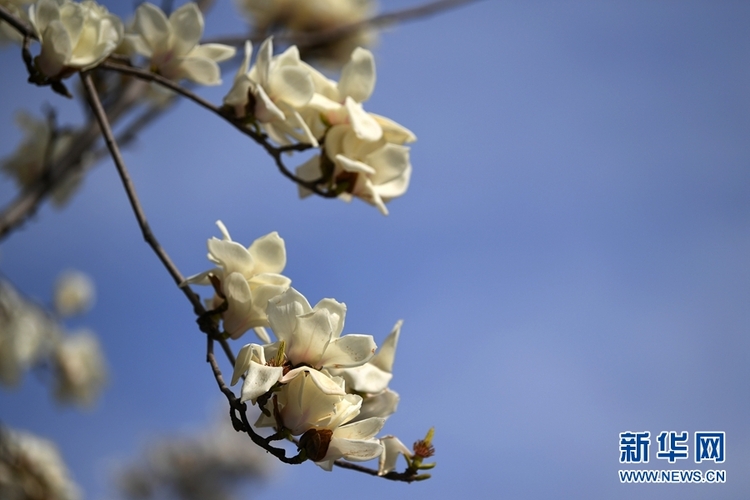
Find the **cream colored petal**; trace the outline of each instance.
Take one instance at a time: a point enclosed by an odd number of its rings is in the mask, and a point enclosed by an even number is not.
[[[175,10],[169,17],[169,22],[172,28],[174,48],[174,55],[177,57],[182,57],[188,54],[198,43],[202,36],[204,28],[204,22],[202,14],[195,3],[190,2]]]
[[[220,70],[216,62],[208,59],[196,57],[186,57],[179,61],[178,75],[175,79],[184,78],[199,84],[209,86],[221,84]]]
[[[345,303],[338,302],[334,299],[326,298],[318,302],[312,309],[315,310],[326,309],[329,313],[333,330],[332,335],[333,338],[338,338],[341,334],[343,330],[345,322],[345,318],[347,309]]]
[[[210,43],[197,46],[190,51],[188,55],[191,57],[197,57],[209,59],[217,62],[221,62],[232,58],[236,53],[236,49],[233,47],[221,44]]]
[[[255,116],[261,123],[270,122],[276,120],[285,120],[286,118],[284,114],[268,95],[265,89],[260,85],[255,88],[254,96],[256,97]]]
[[[386,142],[398,144],[410,143],[416,141],[416,136],[410,130],[395,122],[383,116],[372,113],[369,115],[374,118],[380,125],[383,130],[383,137]]]
[[[369,154],[365,159],[368,164],[373,166],[377,172],[372,178],[374,184],[383,184],[401,176],[410,167],[409,148],[401,145],[386,143],[384,146]]]
[[[395,325],[391,333],[385,339],[377,353],[370,362],[370,364],[388,373],[392,373],[393,365],[395,357],[395,353],[403,321],[399,320]]]
[[[62,71],[71,54],[72,48],[70,39],[62,23],[58,19],[49,23],[43,35],[42,48],[40,54],[36,59],[40,72],[49,77],[55,77]]]
[[[146,43],[151,49],[153,53],[161,54],[169,49],[168,44],[171,32],[171,25],[161,9],[150,3],[146,2],[141,4],[136,11],[134,27],[135,31],[141,35]]]
[[[262,327],[257,327],[253,328],[254,332],[259,339],[263,342],[266,343],[270,343],[271,339],[266,329],[267,328],[260,326]]]
[[[220,240],[216,238],[210,238],[207,242],[210,260],[220,265],[227,273],[231,273],[235,272],[240,273],[247,278],[255,273],[255,262],[248,250],[242,245],[236,242],[224,240]]]
[[[268,81],[268,87],[275,100],[284,102],[293,107],[298,108],[307,104],[313,96],[314,91],[312,81],[308,73],[299,67],[285,66],[287,67],[280,67],[270,73]]]
[[[368,175],[375,175],[376,171],[373,167],[362,162],[353,160],[342,155],[338,154],[335,158],[336,164],[344,170],[350,172],[362,173]]]
[[[378,474],[383,475],[395,469],[399,454],[411,457],[412,453],[399,439],[394,436],[385,436],[380,440],[384,447],[384,451],[379,460],[379,467]]]
[[[248,249],[248,252],[252,258],[255,265],[255,273],[280,273],[284,268],[286,264],[286,254],[284,240],[275,231],[255,240]]]
[[[288,342],[292,337],[297,325],[297,317],[313,310],[305,297],[293,288],[289,288],[286,292],[269,300],[268,302],[267,313],[270,325],[274,332],[277,338]]]
[[[363,440],[370,439],[376,435],[381,430],[385,423],[386,419],[374,417],[373,418],[365,419],[357,422],[344,425],[334,430],[334,437],[338,438],[354,440]]]
[[[319,362],[321,366],[336,368],[342,368],[356,366],[366,363],[374,354],[377,347],[371,335],[350,334],[331,340]]]
[[[286,353],[289,360],[295,365],[306,363],[318,369],[322,366],[321,360],[331,338],[332,328],[330,315],[327,310],[318,310],[297,317],[297,326],[292,335],[282,336],[282,332],[276,333],[279,338],[287,341]]]
[[[374,58],[371,52],[365,48],[358,47],[352,52],[350,61],[343,67],[338,85],[338,89],[340,93],[341,97],[350,97],[358,102],[365,102],[370,96],[374,88],[376,79]]]
[[[346,97],[345,106],[348,113],[350,123],[357,137],[366,141],[378,141],[382,136],[382,129],[375,119],[371,117],[368,113],[364,111],[362,105],[354,101],[351,97]]]
[[[328,450],[324,460],[335,460],[341,458],[351,461],[365,461],[370,460],[379,456],[383,453],[383,445],[377,440],[351,440],[342,438],[332,437]]]
[[[272,36],[263,41],[258,51],[258,52],[255,64],[255,69],[257,72],[258,78],[257,82],[262,86],[266,86],[268,83],[271,64],[273,53]]]
[[[386,390],[374,396],[365,397],[359,415],[357,415],[356,420],[377,417],[386,418],[395,412],[397,408],[399,400],[399,394],[387,388]]]
[[[304,373],[306,373],[321,392],[327,395],[345,395],[346,393],[342,379],[338,378],[338,382],[329,376],[318,370],[306,366],[302,366],[289,371],[279,379],[280,382],[287,383],[296,377]]]

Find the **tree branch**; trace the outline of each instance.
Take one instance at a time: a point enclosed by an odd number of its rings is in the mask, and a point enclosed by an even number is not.
[[[370,28],[377,29],[400,23],[421,19],[466,4],[475,2],[480,0],[437,0],[419,6],[377,15],[367,19],[346,25],[323,31],[306,33],[296,32],[292,34],[279,33],[274,35],[274,41],[284,44],[296,45],[300,48],[307,48],[322,45],[336,41],[360,30]],[[240,47],[249,39],[256,44],[261,42],[268,34],[251,34],[250,36],[244,35],[220,37],[206,41],[205,43],[218,43]]]
[[[116,142],[107,117],[95,88],[89,72],[82,72],[80,75],[86,95],[94,115],[104,137],[105,142],[114,162],[142,233],[144,239],[151,247],[174,280],[176,285],[182,290],[193,306],[197,315],[205,312],[199,297],[195,294],[189,286],[179,286],[184,282],[184,278],[160,244],[151,230],[141,205],[136,194],[135,189]]]

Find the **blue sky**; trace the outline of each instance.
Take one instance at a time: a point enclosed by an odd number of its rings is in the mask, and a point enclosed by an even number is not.
[[[366,109],[401,122],[419,136],[412,149],[413,179],[407,195],[390,203],[388,218],[362,202],[297,198],[297,189],[280,175],[254,144],[187,101],[163,118],[124,155],[154,230],[185,276],[206,270],[205,239],[219,234],[213,222],[222,219],[235,240],[248,244],[269,231],[278,230],[288,246],[287,276],[312,302],[330,296],[348,305],[345,333],[371,333],[380,342],[398,319],[405,319],[391,386],[402,395],[399,409],[384,429],[410,444],[434,424],[438,466],[429,482],[398,485],[341,470],[326,474],[311,464],[279,468],[279,477],[259,489],[257,499],[303,492],[307,498],[326,498],[341,487],[363,499],[389,496],[539,498],[737,498],[750,489],[750,390],[750,115],[750,6],[742,2],[484,2],[385,32],[375,50],[379,81]],[[164,433],[197,432],[225,405],[205,362],[205,342],[184,299],[141,238],[111,162],[101,162],[67,209],[57,212],[48,207],[0,246],[0,270],[27,293],[45,301],[59,271],[72,266],[93,275],[99,291],[95,310],[73,324],[87,324],[99,333],[111,366],[111,383],[94,411],[83,413],[53,406],[42,383],[30,375],[18,391],[0,393],[0,421],[56,439],[88,498],[109,498],[112,468]],[[727,432],[726,485],[622,485],[617,478],[620,431],[720,431]],[[37,113],[43,101],[62,106],[77,121],[79,109],[45,89],[28,86],[17,52],[1,51],[0,155],[10,154],[20,137],[9,117],[22,106]],[[229,5],[222,2],[206,21],[213,32],[241,27]],[[691,458],[673,466],[655,458],[653,449],[649,469],[705,469]],[[11,200],[12,189],[8,182],[0,184],[1,202]],[[202,92],[218,103],[227,86]],[[383,1],[384,11],[407,3]]]

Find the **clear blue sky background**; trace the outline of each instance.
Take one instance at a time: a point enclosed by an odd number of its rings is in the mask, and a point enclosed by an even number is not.
[[[408,194],[390,204],[389,218],[360,202],[297,198],[297,188],[281,177],[260,150],[232,129],[185,101],[127,151],[126,159],[154,230],[185,275],[206,270],[205,239],[219,234],[213,222],[222,219],[235,239],[246,244],[274,229],[286,240],[289,262],[285,273],[312,302],[330,296],[348,304],[346,333],[370,333],[381,341],[398,318],[405,319],[392,386],[403,398],[385,430],[410,443],[435,425],[438,468],[426,484],[396,484],[340,470],[327,474],[311,464],[281,468],[278,477],[258,490],[257,498],[302,495],[313,500],[341,492],[360,498],[481,498],[736,499],[750,492],[750,121],[750,3],[729,1],[485,2],[385,32],[376,50],[378,83],[367,109],[398,121],[418,134],[412,152],[414,172]],[[80,321],[99,332],[110,363],[111,383],[94,411],[85,414],[53,406],[42,383],[28,376],[18,392],[0,392],[0,421],[55,439],[90,499],[111,498],[110,479],[114,466],[163,433],[196,432],[225,405],[205,362],[205,343],[187,304],[140,236],[111,162],[103,162],[86,180],[83,190],[62,213],[47,208],[0,247],[0,269],[28,294],[48,301],[57,272],[71,266],[94,276],[100,293],[95,309]],[[673,466],[653,456],[645,468],[726,469],[724,485],[620,485],[618,433],[628,431],[727,431],[727,460],[722,466],[695,465],[692,457]],[[48,90],[28,86],[17,51],[0,52],[0,155],[11,153],[20,137],[9,118],[21,106],[38,112],[41,102],[65,104]],[[222,2],[206,21],[212,33],[241,27],[228,3]],[[216,103],[226,87],[203,92]],[[11,186],[0,185],[3,205],[11,198]],[[385,11],[407,4],[383,1]]]

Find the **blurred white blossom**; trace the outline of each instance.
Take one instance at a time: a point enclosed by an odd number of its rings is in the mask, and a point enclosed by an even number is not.
[[[204,85],[219,85],[221,81],[220,69],[217,63],[232,58],[237,50],[232,47],[220,44],[199,44],[204,28],[204,21],[202,13],[195,3],[190,2],[173,11],[168,18],[160,8],[146,1],[138,7],[133,28],[134,34],[126,35],[130,47],[136,52],[149,59],[151,70],[167,78],[174,80],[186,79]]]
[[[72,480],[66,467],[55,445],[51,442],[28,433],[0,427],[0,498],[7,500],[78,500],[82,498],[79,488]]]
[[[255,30],[260,33],[270,34],[277,32],[292,36],[327,32],[363,21],[375,14],[377,4],[374,0],[235,0],[237,7],[246,17]],[[308,55],[325,63],[339,64],[344,62],[354,48],[372,44],[376,37],[373,30],[363,27],[348,34],[320,43],[315,44],[308,49]]]
[[[123,36],[123,26],[118,17],[109,13],[107,9],[90,0],[79,3],[68,0],[40,0],[29,9],[29,19],[37,34],[41,43],[41,51],[35,60],[38,70],[44,75],[51,78],[64,78],[77,71],[94,67],[109,56],[119,45]]]
[[[149,445],[148,449],[119,474],[118,485],[127,498],[143,500],[147,499],[172,498],[183,500],[230,500],[238,497],[234,494],[244,483],[265,480],[272,471],[275,462],[260,448],[250,445],[243,439],[238,439],[238,434],[224,417],[220,422],[198,436],[168,438]]]
[[[14,179],[20,189],[27,189],[34,185],[51,165],[62,157],[68,150],[71,143],[73,134],[68,130],[53,130],[49,120],[38,120],[24,111],[19,111],[15,117],[17,125],[24,131],[25,137],[13,155],[3,158],[0,162],[0,168],[5,174]],[[82,178],[82,170],[90,161],[91,153],[83,153],[81,157],[81,164],[71,169],[74,173],[69,173],[52,189],[52,204],[59,208],[66,204],[72,195],[80,185]]]
[[[63,273],[59,276],[55,287],[54,298],[55,311],[61,316],[66,317],[76,315],[87,311],[92,307],[95,297],[95,287],[93,282],[89,276],[81,272],[71,270]]]
[[[47,357],[55,346],[61,334],[58,327],[44,312],[39,306],[31,303],[19,295],[14,288],[4,281],[0,281],[0,384],[7,386],[14,386],[18,384],[24,372],[34,365]]]
[[[107,378],[107,372],[103,354],[96,336],[87,330],[82,330],[75,333],[65,336],[57,346],[54,356],[56,371],[56,388],[55,395],[62,403],[70,403],[84,407],[91,406],[106,382]]]
[[[235,340],[251,328],[256,328],[256,332],[265,343],[270,341],[262,327],[269,325],[266,310],[269,299],[284,292],[290,286],[291,280],[280,274],[286,264],[286,252],[283,240],[275,231],[255,240],[248,248],[232,240],[225,226],[220,220],[216,222],[223,236],[221,240],[214,237],[208,240],[208,259],[218,267],[190,277],[185,280],[184,284],[212,285],[211,278],[218,281],[218,290],[211,303],[211,307],[218,308],[226,299],[227,309],[222,314],[224,331]]]

